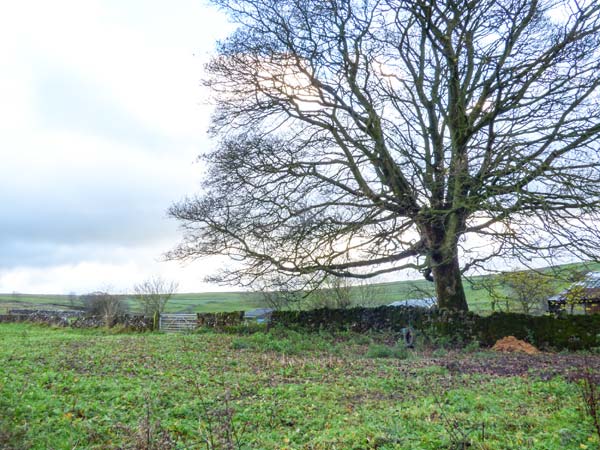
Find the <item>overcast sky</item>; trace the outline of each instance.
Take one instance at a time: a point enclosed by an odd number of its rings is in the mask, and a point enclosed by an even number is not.
[[[216,41],[230,33],[233,28],[222,14],[207,5],[204,0],[52,0],[3,1],[0,13],[0,293],[80,293],[109,288],[116,292],[129,292],[135,283],[157,275],[180,282],[180,292],[203,292],[223,289],[203,283],[204,276],[213,271],[218,262],[202,261],[185,265],[162,261],[162,254],[172,248],[181,237],[175,222],[165,216],[170,204],[198,191],[202,170],[195,157],[212,146],[206,135],[211,108],[200,85],[203,65],[214,51]]]
[[[0,16],[0,292],[59,293],[84,292],[110,286],[120,293],[131,289],[133,284],[155,274],[180,281],[180,291],[216,290],[202,282],[208,262],[185,265],[161,262],[161,254],[174,246],[180,237],[176,223],[165,216],[169,204],[197,191],[202,168],[194,158],[211,147],[205,135],[211,107],[203,103],[205,94],[199,83],[203,66],[218,40],[232,29],[223,16],[200,0],[160,1],[156,0],[22,0],[2,3]]]

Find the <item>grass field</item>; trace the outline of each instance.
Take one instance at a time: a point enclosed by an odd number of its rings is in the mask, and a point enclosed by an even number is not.
[[[248,310],[262,306],[256,294],[248,292],[218,292],[216,293],[187,293],[175,294],[168,303],[167,312],[211,312]],[[13,309],[25,308],[30,309],[68,309],[82,307],[81,300],[72,301],[67,295],[4,294],[0,294],[0,313]],[[138,304],[129,297],[125,296],[130,310],[137,311]]]
[[[577,383],[568,381],[581,356],[570,354],[531,356],[506,356],[482,351],[452,351],[427,346],[414,351],[392,346],[393,335],[305,334],[279,329],[247,335],[207,333],[188,335],[134,334],[112,335],[104,331],[57,329],[21,324],[1,324],[0,337],[0,449],[19,449],[324,449],[544,449],[549,450],[594,449],[600,444],[582,407]],[[600,356],[588,355],[588,363],[600,368]]]
[[[252,292],[216,292],[214,293],[187,293],[175,294],[168,304],[166,312],[211,312],[248,310],[267,306],[262,303],[260,295]],[[373,296],[369,299],[369,306],[383,305],[399,300],[424,297],[432,295],[432,284],[421,279],[412,281],[401,281],[377,284],[371,291]],[[0,294],[0,314],[14,308],[47,309],[67,309],[74,307],[81,306],[81,302],[77,300],[73,301],[69,296],[63,295]],[[491,309],[490,297],[487,291],[480,289],[466,281],[465,288],[470,310],[481,313],[489,313]],[[561,266],[561,270],[572,268],[578,268],[590,270],[600,270],[600,264],[589,263],[585,265],[580,264],[574,265]],[[127,299],[130,309],[135,312],[138,307],[133,300]],[[557,291],[568,286],[565,282],[557,282]],[[359,303],[359,296],[354,288],[354,303]],[[485,277],[476,278],[472,279],[475,283]]]

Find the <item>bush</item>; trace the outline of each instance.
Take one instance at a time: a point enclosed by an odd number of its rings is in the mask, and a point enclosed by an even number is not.
[[[231,348],[235,350],[248,348],[250,347],[249,343],[242,339],[234,339],[231,344]]]
[[[392,349],[386,345],[378,344],[372,344],[369,348],[366,356],[370,358],[390,358],[392,355]]]
[[[406,359],[410,357],[410,353],[408,349],[402,345],[398,345],[391,347],[381,344],[374,344],[370,345],[366,355],[369,358],[387,358]]]
[[[99,291],[82,296],[85,310],[88,316],[102,317],[106,326],[110,327],[114,325],[117,317],[124,315],[127,311],[127,306],[121,297],[104,292]]]
[[[438,348],[432,352],[432,356],[435,358],[441,358],[445,357],[448,353],[448,351],[444,348]]]
[[[464,346],[463,351],[467,353],[474,353],[480,350],[480,343],[477,341],[471,341]]]

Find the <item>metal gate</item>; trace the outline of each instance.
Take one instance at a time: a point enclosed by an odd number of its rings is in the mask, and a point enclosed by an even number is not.
[[[198,325],[198,321],[197,314],[161,314],[159,320],[159,330],[172,333],[179,332],[187,332],[195,330]]]

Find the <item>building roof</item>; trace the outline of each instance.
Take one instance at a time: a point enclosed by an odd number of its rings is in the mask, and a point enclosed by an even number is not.
[[[427,297],[425,298],[415,298],[402,300],[391,303],[387,306],[402,307],[413,307],[430,308],[437,304],[437,297]]]
[[[589,272],[583,280],[574,283],[568,288],[560,293],[549,298],[548,303],[560,304],[566,302],[566,296],[570,290],[577,286],[583,287],[583,296],[581,299],[581,303],[600,303],[600,272]]]
[[[255,318],[267,316],[271,314],[274,310],[270,308],[261,308],[249,311],[245,311],[244,316],[244,318]]]

